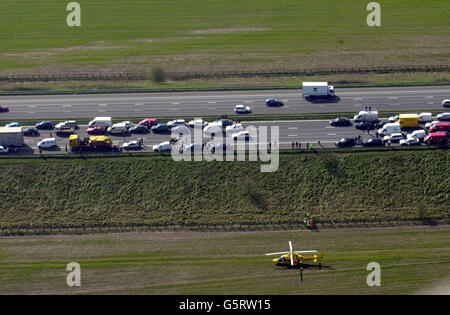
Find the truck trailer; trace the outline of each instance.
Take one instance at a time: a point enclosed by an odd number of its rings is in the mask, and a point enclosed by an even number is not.
[[[302,85],[302,90],[303,96],[304,98],[311,97],[334,97],[335,95],[334,87],[329,85],[328,86],[328,82],[303,82]]]
[[[354,116],[354,121],[357,122],[361,122],[365,121],[370,122],[376,123],[375,122],[379,121],[378,111],[360,111],[359,113]]]
[[[419,119],[418,114],[399,114],[399,123],[401,128],[414,128],[419,126]]]
[[[0,127],[0,146],[7,147],[18,147],[23,146],[24,140],[23,141],[22,127]]]

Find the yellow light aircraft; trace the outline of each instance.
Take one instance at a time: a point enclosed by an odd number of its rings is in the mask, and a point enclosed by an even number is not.
[[[278,258],[273,259],[273,262],[280,266],[289,266],[293,267],[293,266],[297,267],[302,265],[305,261],[311,261],[315,263],[319,262],[319,269],[321,266],[320,259],[324,258],[324,251],[318,252],[317,250],[295,251],[292,248],[292,244],[290,240],[289,243],[290,251],[286,252],[269,253],[265,255],[282,255]]]

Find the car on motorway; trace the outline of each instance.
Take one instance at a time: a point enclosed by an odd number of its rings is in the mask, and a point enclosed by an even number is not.
[[[198,143],[192,143],[184,146],[183,149],[186,152],[201,152],[203,151],[203,147],[202,144]]]
[[[39,132],[37,128],[35,127],[27,127],[22,130],[22,134],[25,136],[38,136],[39,134]]]
[[[0,112],[8,112],[9,110],[10,109],[6,106],[2,105],[0,107]]]
[[[346,137],[348,138],[343,138],[335,143],[336,146],[339,147],[347,147],[356,145],[356,139],[352,137]]]
[[[106,131],[101,127],[103,126],[98,125],[97,126],[91,127],[90,127],[87,129],[87,133],[90,135],[101,135],[106,133]]]
[[[134,124],[130,121],[122,121],[124,122],[120,122],[125,125],[128,129],[134,126]]]
[[[123,147],[124,150],[140,150],[142,147],[140,142],[136,140],[132,140],[134,141],[131,141],[124,143],[122,147]]]
[[[192,120],[188,122],[188,126],[192,128],[198,127],[199,128],[203,128],[207,126],[208,124],[208,122],[202,119],[195,119],[197,120]]]
[[[384,127],[383,126],[389,123],[389,121],[380,121],[376,123],[375,124],[376,129],[380,129]]]
[[[450,107],[450,100],[443,100],[442,102],[442,106],[445,107]]]
[[[4,146],[0,146],[0,154],[5,154],[9,153],[9,148]]]
[[[153,146],[152,148],[154,152],[166,152],[171,151],[172,147],[170,141],[166,141],[159,144]]]
[[[50,130],[54,128],[53,124],[49,121],[42,121],[37,123],[36,122],[35,126],[37,129],[41,129]]]
[[[235,133],[241,131],[245,129],[241,123],[234,123],[234,124],[225,128],[225,132],[229,134],[231,133]]]
[[[433,120],[432,115],[432,113],[428,112],[423,112],[418,115],[418,119],[420,123],[427,123],[432,121]]]
[[[388,117],[390,118],[388,119],[390,123],[393,123],[399,120],[399,115],[395,115],[395,116]]]
[[[221,134],[223,133],[223,124],[220,122],[214,122],[207,125],[203,130],[204,135],[208,136],[212,135]]]
[[[409,136],[405,139],[400,140],[399,144],[403,146],[408,145],[418,145],[420,144],[420,140],[419,139],[414,137]]]
[[[137,124],[139,125],[136,125],[132,126],[129,130],[130,133],[142,134],[149,133],[150,131],[150,129],[145,125]]]
[[[232,137],[234,141],[241,140],[249,141],[250,139],[250,133],[248,131],[244,130],[233,134]]]
[[[383,137],[383,141],[386,142],[390,141],[393,142],[398,142],[404,138],[402,133],[392,133],[391,135],[387,135]]]
[[[146,118],[139,122],[139,125],[143,125],[150,129],[153,127],[151,126],[156,126],[158,123],[157,119],[155,118]]]
[[[169,128],[170,129],[177,126],[183,125],[187,126],[186,121],[183,119],[177,119],[167,122],[167,125]]]
[[[49,149],[53,148],[57,146],[55,138],[45,138],[37,143],[37,145],[38,149],[42,150],[43,149]]]
[[[251,108],[248,106],[243,105],[239,104],[235,106],[235,110],[234,110],[236,113],[241,114],[251,113]]]
[[[62,127],[72,127],[76,129],[78,129],[79,128],[77,122],[74,120],[66,120],[66,121],[58,123],[57,126]],[[56,126],[55,127],[56,129]]]
[[[350,126],[351,124],[351,120],[345,117],[338,117],[336,118],[329,121],[331,122],[329,122],[331,126]]]
[[[5,127],[11,128],[14,127],[21,127],[21,124],[18,122],[12,122],[10,123],[5,125]]]
[[[361,144],[366,147],[373,146],[383,146],[384,144],[382,140],[378,138],[372,138],[367,140],[363,140],[362,139]]]
[[[374,123],[366,121],[362,121],[360,122],[356,122],[355,124],[355,128],[361,130],[371,130],[375,129]]]
[[[154,133],[160,133],[158,134],[166,133],[170,133],[170,129],[168,125],[164,123],[160,123],[156,125],[151,127],[151,131]]]
[[[212,123],[218,123],[222,124],[222,127],[225,128],[234,124],[235,123],[234,121],[227,118],[220,118],[216,120]]]
[[[421,129],[413,131],[411,134],[408,134],[407,137],[412,137],[416,138],[420,141],[423,141],[427,134],[425,130]]]
[[[280,106],[284,106],[284,105],[283,101],[282,101],[278,99],[272,98],[270,98],[266,100],[266,106],[275,106],[279,107]]]
[[[180,125],[173,127],[171,130],[172,135],[177,134],[181,136],[186,134],[190,134],[190,130],[188,126],[186,125]]]
[[[450,122],[446,122],[442,121],[441,122],[437,122],[430,126],[429,130],[430,134],[431,132],[444,131],[450,131]]]
[[[450,121],[450,112],[446,112],[444,113],[438,114],[437,116],[437,120],[440,121]]]

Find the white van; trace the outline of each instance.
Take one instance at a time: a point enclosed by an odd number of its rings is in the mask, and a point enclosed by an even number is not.
[[[447,112],[439,114],[437,116],[438,121],[450,121],[450,112]]]
[[[156,152],[164,152],[171,151],[172,147],[169,141],[166,141],[159,144],[153,146],[153,151]]]
[[[49,149],[57,146],[55,138],[45,138],[37,143],[37,145],[38,149]]]
[[[370,122],[376,122],[379,120],[378,115],[378,111],[360,111],[359,113],[354,116],[354,121],[357,122],[365,121]]]
[[[443,100],[442,102],[442,106],[445,107],[450,107],[450,100]]]
[[[420,122],[431,122],[432,120],[432,113],[420,113],[418,116],[419,123]]]
[[[118,123],[116,124],[111,125],[113,126],[108,127],[107,132],[110,133],[126,133],[128,132],[128,128],[126,124],[124,123]]]
[[[423,140],[424,139],[426,135],[426,131],[422,129],[421,129],[413,131],[411,134],[408,134],[408,138],[409,137],[415,138],[419,140]]]
[[[400,123],[389,123],[387,124],[386,124],[381,128],[378,130],[378,134],[382,136],[390,135],[394,133],[401,133]]]
[[[91,121],[89,123],[89,127],[95,127],[100,126],[105,130],[112,125],[112,118],[110,117],[96,117]]]

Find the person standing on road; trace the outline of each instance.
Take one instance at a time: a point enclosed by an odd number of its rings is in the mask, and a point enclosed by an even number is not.
[[[292,141],[292,149],[294,149],[294,145],[295,145],[294,141]]]

